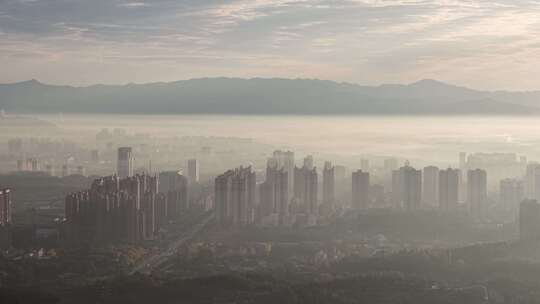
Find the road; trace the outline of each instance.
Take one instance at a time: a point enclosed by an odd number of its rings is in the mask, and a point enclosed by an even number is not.
[[[135,266],[132,270],[128,272],[130,275],[134,274],[138,272],[140,273],[149,274],[163,264],[168,260],[175,255],[179,248],[198,234],[213,218],[213,212],[205,217],[200,221],[185,232],[176,240],[171,242],[166,250],[150,256],[146,258],[141,262]]]

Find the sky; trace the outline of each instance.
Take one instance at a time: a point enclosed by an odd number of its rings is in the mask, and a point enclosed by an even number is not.
[[[16,82],[34,78],[46,83],[76,85],[142,83],[220,76],[249,78],[255,77],[317,78],[371,85],[386,83],[408,83],[427,78],[479,89],[498,90],[540,90],[540,1],[514,0],[257,0],[152,0],[0,0],[0,83]]]

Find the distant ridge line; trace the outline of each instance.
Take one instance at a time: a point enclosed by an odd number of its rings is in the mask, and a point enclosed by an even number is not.
[[[241,78],[217,77],[141,84],[109,85],[95,85],[80,87],[43,84],[36,79],[9,84],[0,84],[0,108],[12,113],[111,113],[144,114],[209,114],[322,115],[326,114],[377,115],[535,115],[540,114],[540,92],[481,91],[447,84],[436,80],[424,79],[407,85],[393,84],[385,84],[378,86],[365,86],[344,82],[314,79],[256,78],[245,79]]]

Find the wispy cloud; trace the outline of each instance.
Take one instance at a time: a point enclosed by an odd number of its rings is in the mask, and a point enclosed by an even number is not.
[[[513,75],[538,75],[540,68],[540,1],[491,0],[151,0],[72,0],[4,0],[0,5],[0,64],[17,73],[0,74],[0,81],[4,82],[32,78],[66,83],[81,84],[101,82],[159,81],[204,76],[247,76],[318,77],[373,84],[385,82],[407,82],[429,77],[485,88],[540,88],[540,78],[528,77],[526,82]],[[108,70],[105,79],[100,79],[99,71]],[[78,66],[84,73],[71,73]]]

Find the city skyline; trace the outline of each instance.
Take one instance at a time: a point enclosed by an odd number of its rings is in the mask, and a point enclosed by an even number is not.
[[[0,0],[0,189],[0,302],[24,304],[211,303],[274,304],[427,303],[540,304],[540,0]]]
[[[61,292],[68,282],[70,290],[92,286],[95,275],[109,275],[123,285],[126,277],[134,279],[158,275],[168,284],[173,276],[203,279],[214,276],[206,271],[229,272],[234,268],[256,273],[281,274],[286,264],[285,276],[297,276],[299,266],[306,283],[323,276],[340,284],[332,275],[333,269],[359,261],[366,267],[396,267],[380,261],[397,261],[407,256],[428,258],[430,262],[413,267],[412,273],[439,261],[441,266],[470,271],[476,268],[462,266],[490,262],[490,251],[499,256],[503,247],[514,260],[523,248],[530,248],[536,253],[526,253],[525,258],[536,256],[540,206],[535,199],[540,191],[536,157],[528,158],[518,153],[482,152],[454,152],[451,166],[428,160],[409,162],[399,155],[376,156],[356,154],[347,162],[313,149],[306,151],[265,145],[253,150],[252,141],[227,137],[188,137],[160,138],[116,128],[111,132],[102,130],[76,142],[13,137],[5,143],[5,158],[16,171],[0,174],[0,189],[7,186],[9,193],[6,201],[5,190],[0,190],[0,251],[7,254],[0,257],[10,265],[8,274],[28,263],[39,269],[56,265],[59,273],[71,272],[69,277],[45,274],[59,285],[46,291],[63,298]],[[13,283],[12,276],[0,278],[18,288],[33,277],[23,273],[24,281]],[[444,287],[456,295],[463,287],[462,282]],[[471,248],[479,253],[480,259],[466,260]],[[55,174],[50,164],[60,165],[63,173]],[[66,270],[73,262],[81,273]],[[349,299],[365,297],[361,290]],[[406,295],[411,294],[408,273]],[[430,277],[428,287],[432,292],[433,281]],[[347,273],[357,268],[346,266]],[[73,284],[74,275],[80,283]]]

